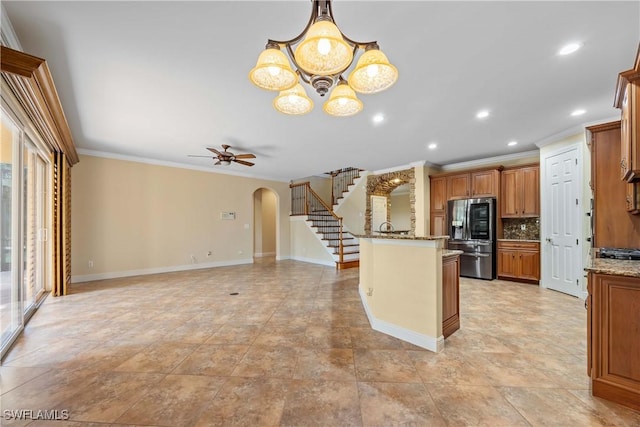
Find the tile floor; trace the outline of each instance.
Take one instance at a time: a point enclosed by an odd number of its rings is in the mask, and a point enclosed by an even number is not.
[[[640,413],[590,396],[586,372],[585,311],[581,300],[533,286],[501,281],[461,280],[462,328],[446,340],[444,351],[436,355],[370,329],[357,294],[358,272],[292,261],[263,260],[250,265],[118,279],[74,285],[72,295],[60,298],[48,297],[0,367],[2,426],[206,426],[215,425],[264,426],[639,426]],[[68,410],[68,422],[11,420],[6,410]]]

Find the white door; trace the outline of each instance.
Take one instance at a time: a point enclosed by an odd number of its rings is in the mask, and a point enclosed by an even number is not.
[[[541,240],[543,255],[543,286],[552,289],[575,296],[580,296],[581,290],[579,278],[581,249],[580,245],[581,215],[580,188],[578,165],[578,149],[575,148],[544,158],[545,173],[545,187],[543,193],[543,210]]]
[[[380,228],[380,225],[387,221],[387,198],[384,196],[371,196],[372,216],[372,220],[371,224],[372,228],[372,232],[378,232]],[[382,230],[388,230],[385,226]]]

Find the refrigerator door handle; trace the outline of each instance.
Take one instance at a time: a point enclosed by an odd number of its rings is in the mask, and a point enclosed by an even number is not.
[[[475,257],[478,258],[486,258],[491,256],[491,254],[483,253],[470,253],[464,252],[466,253],[462,253],[461,256]]]

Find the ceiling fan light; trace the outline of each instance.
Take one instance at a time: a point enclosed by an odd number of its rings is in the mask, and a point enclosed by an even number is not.
[[[348,79],[349,86],[359,93],[371,94],[383,91],[393,85],[397,80],[398,76],[398,72],[396,67],[390,64],[385,54],[377,49],[369,49],[359,58],[355,69],[350,75]]]
[[[261,53],[255,67],[249,72],[249,78],[254,85],[267,90],[280,91],[290,89],[296,85],[298,81],[298,76],[291,68],[288,60],[284,53],[275,48],[268,48]]]
[[[282,113],[290,115],[301,115],[309,113],[313,108],[313,101],[307,95],[302,85],[298,83],[292,88],[287,90],[281,91],[279,95],[274,99],[273,104],[275,109]]]
[[[345,42],[339,29],[332,21],[322,20],[314,23],[308,30],[304,39],[297,47],[294,54],[295,60],[300,67],[309,74],[315,75],[326,76],[335,74],[347,68],[351,63],[353,59],[353,54],[351,46]]]
[[[334,88],[330,95],[330,96],[323,106],[323,110],[329,115],[341,117],[351,116],[360,112],[363,108],[363,104],[357,97],[353,89],[345,82],[343,82]]]

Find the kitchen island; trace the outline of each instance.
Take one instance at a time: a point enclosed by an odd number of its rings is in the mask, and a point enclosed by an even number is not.
[[[359,290],[362,302],[373,329],[438,353],[444,348],[444,338],[459,329],[459,255],[462,251],[449,251],[444,248],[448,236],[435,236],[417,237],[409,235],[359,235],[360,243],[360,279]],[[443,286],[443,277],[447,277]],[[447,261],[443,264],[443,256]]]
[[[640,344],[640,261],[598,258],[593,249],[584,269],[588,272],[588,296],[585,304],[587,308],[587,351],[588,361],[587,372],[591,379],[592,395],[627,406],[636,410],[640,410]]]

